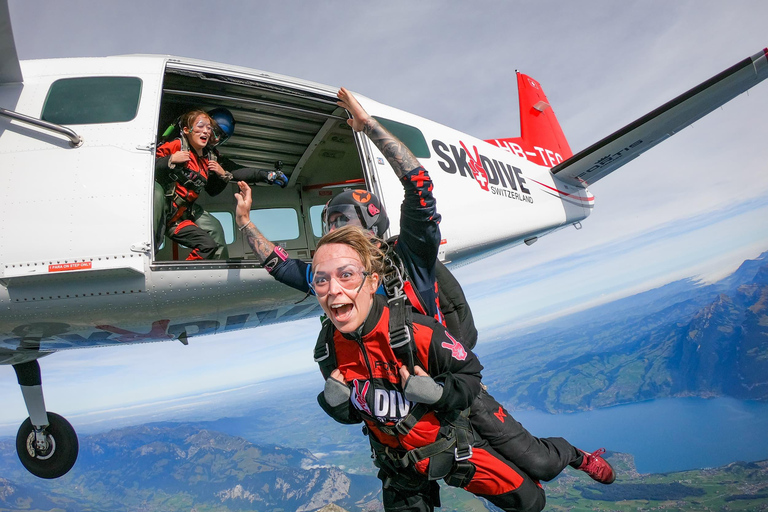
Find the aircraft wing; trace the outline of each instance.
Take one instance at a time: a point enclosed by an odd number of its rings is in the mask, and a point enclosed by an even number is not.
[[[9,83],[22,82],[22,74],[16,49],[12,30],[10,17],[7,0],[0,0],[0,84]]]
[[[552,168],[551,172],[559,179],[576,186],[584,187],[593,183],[634,159],[641,154],[724,104],[768,77],[768,47],[757,54],[738,63],[649,113]]]

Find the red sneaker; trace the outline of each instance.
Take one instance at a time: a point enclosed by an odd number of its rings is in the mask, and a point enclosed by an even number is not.
[[[604,459],[601,456],[606,450],[602,448],[590,454],[582,450],[583,456],[583,462],[577,469],[585,472],[594,480],[603,484],[611,484],[615,479],[615,475],[612,466]]]

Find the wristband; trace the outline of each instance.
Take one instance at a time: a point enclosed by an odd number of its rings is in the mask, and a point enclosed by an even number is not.
[[[237,228],[242,232],[244,232],[252,223],[252,221],[249,221],[247,224],[242,226]]]
[[[274,270],[277,265],[282,262],[288,259],[290,257],[282,246],[275,245],[273,250],[270,254],[266,259],[264,264],[264,268],[271,274]]]

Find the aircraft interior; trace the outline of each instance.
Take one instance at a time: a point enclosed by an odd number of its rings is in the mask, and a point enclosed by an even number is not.
[[[286,87],[242,77],[223,75],[219,72],[175,67],[169,64],[164,78],[158,137],[184,113],[197,107],[207,111],[222,106],[232,113],[236,121],[234,133],[226,142],[218,146],[219,153],[242,166],[271,170],[280,169],[288,178],[290,183],[284,188],[274,185],[259,184],[252,186],[253,200],[251,219],[268,240],[283,246],[293,258],[310,259],[321,232],[321,209],[331,197],[347,188],[362,188],[366,186],[361,155],[353,132],[346,123],[347,113],[335,104],[335,97]],[[197,202],[221,224],[226,246],[219,259],[184,263],[191,265],[210,264],[234,266],[245,264],[256,265],[255,256],[236,225],[234,217],[237,186],[233,181],[225,191],[214,197],[202,192]],[[166,237],[155,249],[154,265],[179,265],[191,251]],[[163,204],[162,187],[155,185],[155,230],[160,229],[160,209]]]

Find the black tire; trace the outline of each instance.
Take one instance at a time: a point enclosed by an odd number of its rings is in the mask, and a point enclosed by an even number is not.
[[[30,418],[26,419],[20,427],[16,439],[16,447],[19,458],[24,467],[35,476],[47,479],[59,478],[68,472],[74,465],[78,456],[79,444],[75,430],[67,420],[58,414],[47,412],[49,423],[45,430],[51,444],[52,450],[45,454],[35,453],[34,444],[34,432]]]

